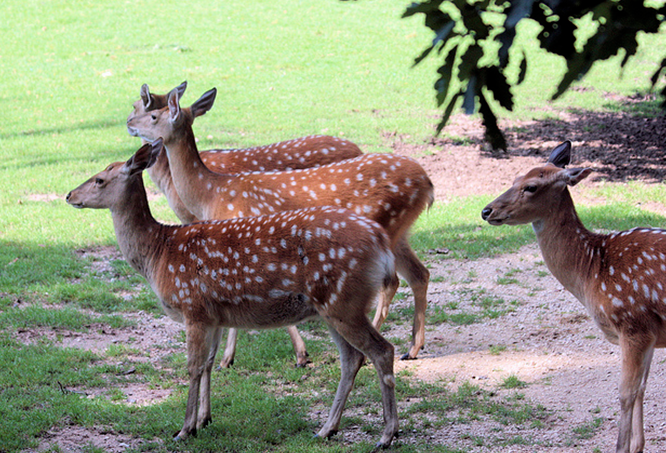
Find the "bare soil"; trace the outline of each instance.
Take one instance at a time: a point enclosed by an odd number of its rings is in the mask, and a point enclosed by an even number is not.
[[[614,451],[618,417],[619,349],[605,341],[581,306],[547,271],[536,246],[528,246],[513,254],[477,260],[453,260],[437,254],[429,258],[432,281],[428,294],[431,311],[440,306],[451,312],[479,312],[479,297],[488,297],[507,313],[495,319],[486,318],[469,325],[437,324],[428,326],[425,348],[416,361],[396,361],[396,371],[407,370],[413,379],[442,383],[453,388],[467,381],[495,392],[498,398],[517,392],[500,388],[506,377],[515,376],[528,385],[518,390],[531,405],[541,404],[550,412],[544,427],[508,426],[486,421],[403,432],[396,445],[424,440],[471,452],[545,452]],[[596,175],[584,184],[638,180],[660,184],[666,174],[666,131],[663,118],[647,119],[620,113],[587,114],[554,112],[560,119],[526,123],[502,124],[511,148],[508,153],[496,154],[483,149],[481,123],[467,117],[455,117],[446,132],[461,139],[434,138],[420,144],[409,143],[397,133],[385,133],[384,140],[396,153],[413,156],[424,166],[435,183],[437,200],[448,201],[471,194],[498,194],[507,188],[516,176],[544,162],[553,146],[567,139],[573,141],[575,165],[593,167]],[[103,350],[110,344],[134,338],[133,347],[150,353],[147,359],[157,364],[162,355],[184,347],[178,336],[181,327],[165,317],[157,318],[137,313],[135,327],[124,329],[91,329],[91,334],[60,333],[64,345]],[[662,396],[666,391],[666,353],[659,349],[655,354],[645,402],[646,452],[666,451],[666,418]],[[42,441],[41,452],[58,444],[63,452],[79,451],[88,443],[115,453],[138,445],[138,440],[111,433],[63,424],[50,430]],[[128,395],[123,404],[146,404],[169,395],[168,389],[158,394],[153,390],[134,385],[122,390]],[[500,447],[477,447],[473,438],[488,438],[486,445],[496,445],[520,435],[530,444]],[[581,440],[571,429],[599,419],[601,425]],[[411,327],[401,324],[386,331],[387,338],[409,338]],[[338,434],[351,442],[364,435],[350,428]],[[407,290],[405,299],[394,301],[395,308],[412,306],[411,296]],[[45,332],[20,331],[23,341],[31,341]],[[663,214],[666,208],[652,203],[650,208]],[[118,253],[107,249],[98,253]],[[401,407],[411,403],[402,401]]]

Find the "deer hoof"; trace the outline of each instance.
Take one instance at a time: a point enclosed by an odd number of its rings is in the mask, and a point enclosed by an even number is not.
[[[416,356],[412,357],[409,353],[404,353],[400,358],[400,360],[416,360],[417,358]]]

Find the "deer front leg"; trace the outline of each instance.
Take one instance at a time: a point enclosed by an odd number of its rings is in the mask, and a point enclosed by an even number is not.
[[[216,327],[207,329],[206,336],[206,347],[208,350],[208,356],[205,365],[204,371],[201,378],[201,383],[199,395],[199,403],[196,430],[202,429],[212,421],[210,396],[211,376],[212,370],[219,345],[222,331],[222,327]]]
[[[188,324],[186,320],[187,365],[189,377],[189,385],[187,403],[184,423],[180,432],[175,435],[174,440],[184,440],[191,435],[196,435],[199,399],[202,376],[204,372],[206,361],[209,351],[206,347],[206,330],[203,326],[192,324]]]
[[[638,453],[643,451],[644,443],[643,420],[643,400],[649,369],[654,347],[654,340],[642,339],[621,339],[622,362],[620,392],[620,400],[621,412],[616,453]]]

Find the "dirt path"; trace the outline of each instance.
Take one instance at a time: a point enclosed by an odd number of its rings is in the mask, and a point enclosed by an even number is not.
[[[441,282],[431,283],[429,301],[431,307],[458,305],[458,309],[449,312],[478,312],[479,296],[506,301],[498,306],[515,310],[498,318],[463,326],[444,323],[428,327],[425,349],[416,361],[397,362],[396,370],[408,369],[414,379],[445,383],[453,388],[462,383],[469,382],[500,394],[510,394],[512,390],[498,390],[505,378],[515,376],[527,383],[527,387],[520,390],[532,404],[540,404],[553,413],[544,427],[538,429],[503,427],[501,436],[508,438],[520,436],[539,446],[519,446],[503,447],[501,452],[574,452],[599,450],[612,451],[616,440],[618,415],[619,349],[604,339],[579,302],[566,292],[552,276],[544,274],[546,270],[537,247],[529,246],[514,254],[474,261],[460,261],[448,260],[431,263],[433,280],[445,279]],[[666,351],[658,350],[655,354],[645,404],[647,451],[666,451],[666,419],[662,395],[666,390]],[[497,425],[485,423],[453,425],[429,434],[447,445],[475,452],[488,452],[497,450],[477,447],[468,439],[469,435],[498,439]],[[602,419],[601,426],[590,439],[576,440],[571,428],[594,422],[597,417]],[[404,338],[408,335],[408,325],[389,330],[386,336]],[[498,284],[497,280],[511,274],[516,283]],[[394,304],[395,308],[408,305],[409,299]],[[574,442],[569,446],[562,446],[564,441]]]

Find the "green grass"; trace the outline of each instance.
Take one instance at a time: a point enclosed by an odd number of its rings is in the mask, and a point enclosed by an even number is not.
[[[454,291],[457,295],[459,300],[456,302],[450,302],[443,305],[435,305],[430,307],[427,315],[427,323],[434,325],[444,323],[449,323],[453,325],[469,325],[489,319],[495,319],[515,310],[512,305],[513,303],[507,305],[504,299],[491,294],[487,294],[485,289],[462,289]],[[461,300],[470,302],[471,307],[467,310],[461,310],[459,305]]]
[[[501,387],[505,388],[506,389],[514,389],[523,388],[527,387],[528,384],[523,381],[521,381],[518,377],[514,375],[510,375],[504,379],[501,385]]]
[[[101,353],[63,347],[59,334],[131,326],[123,315],[162,316],[156,297],[123,260],[113,260],[102,272],[93,264],[108,260],[80,253],[117,244],[108,211],[75,211],[63,201],[68,192],[113,161],[126,160],[140,145],[126,133],[125,120],[144,82],[160,94],[187,79],[186,105],[214,86],[219,90],[215,107],[194,124],[200,148],[253,146],[315,133],[343,136],[359,144],[367,152],[391,152],[388,134],[417,145],[429,141],[439,116],[434,99],[435,61],[411,68],[413,60],[432,37],[417,18],[400,20],[407,3],[366,0],[359,2],[284,0],[233,1],[181,3],[150,0],[122,4],[108,0],[79,2],[6,0],[0,25],[0,102],[3,107],[0,156],[0,426],[0,450],[10,452],[33,451],[49,430],[68,426],[95,427],[143,441],[136,451],[222,451],[339,452],[372,450],[381,425],[378,384],[371,366],[361,370],[341,428],[369,433],[368,440],[351,446],[338,436],[327,442],[311,438],[320,425],[311,412],[327,413],[339,375],[335,350],[321,324],[307,323],[308,349],[316,364],[308,369],[294,369],[291,348],[283,331],[241,334],[236,368],[216,373],[213,384],[214,423],[198,436],[179,445],[169,440],[182,423],[186,395],[184,347],[156,364],[132,358],[140,353],[132,342],[112,346]],[[397,391],[399,401],[425,399],[400,412],[406,441],[396,440],[400,452],[459,452],[455,444],[433,444],[426,433],[445,424],[482,420],[527,426],[548,416],[545,409],[518,399],[501,399],[465,383],[455,392],[400,376]],[[601,95],[606,92],[628,95],[645,91],[666,39],[662,36],[650,39],[618,82],[617,58],[596,67],[577,89],[551,105],[547,100],[565,66],[558,58],[541,55],[527,36],[521,45],[536,56],[524,84],[516,90],[517,110],[506,117],[513,119],[547,119],[557,109],[611,110],[624,108]],[[413,230],[412,245],[424,257],[429,249],[446,248],[451,252],[435,259],[471,259],[509,253],[535,240],[530,226],[494,228],[481,220],[479,211],[494,197],[472,196],[438,204],[422,215]],[[590,192],[609,201],[606,206],[580,207],[582,220],[594,229],[623,229],[638,225],[664,226],[664,218],[641,209],[644,200],[666,205],[666,191],[662,185],[607,184]],[[477,293],[473,311],[463,312],[453,304],[429,313],[430,323],[449,322],[461,325],[503,315],[512,303]],[[142,407],[125,404],[124,388],[128,383],[173,390],[170,397]],[[150,198],[154,216],[168,222],[176,221],[162,196]],[[40,335],[30,343],[17,341],[20,331],[54,331],[53,335]],[[497,450],[499,440],[467,437],[471,441]],[[654,114],[654,105],[640,105],[638,114]],[[85,452],[102,452],[91,445],[84,445]],[[531,442],[518,436],[509,442]],[[399,318],[412,318],[409,308]],[[172,341],[182,347],[182,334]]]

